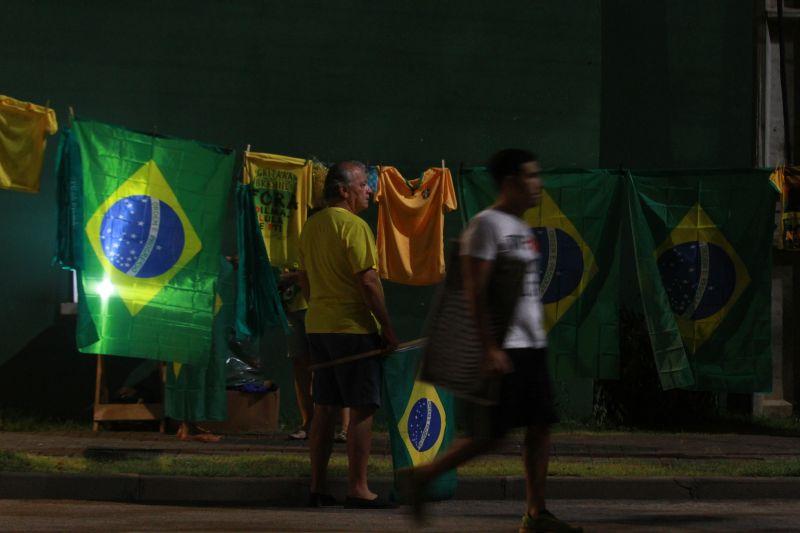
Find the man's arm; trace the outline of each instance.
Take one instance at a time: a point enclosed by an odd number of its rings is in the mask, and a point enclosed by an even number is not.
[[[365,302],[367,306],[381,325],[382,331],[381,333],[387,349],[392,350],[396,348],[399,343],[391,323],[385,301],[380,279],[376,271],[370,268],[356,274],[358,280],[358,284]]]
[[[487,312],[488,308],[486,291],[492,270],[494,265],[494,261],[476,258],[464,254],[461,259],[462,276],[469,310],[474,319],[479,337],[485,352],[485,371],[490,374],[502,374],[511,372],[513,368],[510,359],[503,349],[497,345],[490,327],[490,318]]]

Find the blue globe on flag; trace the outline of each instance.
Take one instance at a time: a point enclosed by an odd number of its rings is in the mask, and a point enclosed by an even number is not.
[[[541,298],[543,305],[554,303],[573,293],[583,277],[585,268],[582,250],[574,238],[565,231],[559,228],[540,227],[531,228],[539,247],[540,256],[539,267],[539,277],[541,285]]]
[[[710,242],[691,241],[676,245],[664,251],[658,258],[659,271],[668,296],[671,308],[675,314],[694,320],[701,320],[717,313],[727,304],[734,292],[737,280],[735,263],[722,247]]]
[[[185,242],[184,228],[175,210],[164,201],[145,195],[134,195],[125,197],[115,202],[105,213],[102,220],[100,232],[100,240],[104,254],[113,266],[127,275],[139,278],[151,278],[163,274],[176,264],[184,250]]]
[[[408,435],[412,445],[417,451],[422,452],[426,451],[432,447],[437,441],[442,430],[442,417],[436,404],[427,398],[420,398],[414,405],[411,410],[407,425]]]

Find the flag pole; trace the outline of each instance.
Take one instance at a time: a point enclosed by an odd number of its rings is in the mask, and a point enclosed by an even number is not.
[[[367,351],[333,360],[308,366],[308,370],[312,371],[335,366],[367,358],[378,356],[386,356],[407,351],[422,346],[426,342],[427,338],[423,337],[412,341],[401,343],[393,351],[388,351],[384,348]]]

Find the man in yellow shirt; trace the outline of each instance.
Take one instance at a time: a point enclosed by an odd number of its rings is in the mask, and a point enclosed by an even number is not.
[[[310,218],[303,229],[300,240],[300,283],[307,301],[306,330],[311,350],[311,363],[318,364],[383,347],[394,349],[398,342],[386,308],[382,286],[377,271],[377,251],[373,234],[366,222],[356,215],[368,207],[370,193],[365,166],[361,162],[347,161],[335,165],[329,170],[324,189],[327,207]],[[335,416],[340,407],[351,407],[350,421],[347,431],[348,489],[345,508],[383,508],[392,506],[369,490],[367,479],[367,464],[371,446],[373,413],[380,406],[381,388],[381,364],[376,358],[368,358],[317,370],[313,376],[314,413],[310,437],[311,467],[311,484],[309,506],[335,505],[336,501],[326,490],[326,474],[333,441]]]

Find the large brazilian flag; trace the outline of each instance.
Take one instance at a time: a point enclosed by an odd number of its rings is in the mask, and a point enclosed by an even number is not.
[[[525,212],[524,217],[536,239],[540,254],[539,268],[541,297],[544,310],[544,325],[548,335],[548,349],[554,374],[561,379],[572,377],[611,379],[619,376],[618,324],[619,284],[619,241],[622,177],[621,173],[605,171],[553,170],[543,173],[544,189],[540,205]],[[458,179],[460,197],[467,220],[492,203],[497,193],[491,178],[483,167],[463,170]]]
[[[83,238],[80,287],[85,303],[78,335],[78,346],[81,352],[140,357],[205,365],[212,345],[212,325],[223,221],[227,198],[231,188],[234,154],[227,150],[190,141],[150,135],[87,120],[76,120],[73,126],[80,148],[83,200],[80,232]]]
[[[681,171],[638,173],[627,178],[628,210],[641,296],[662,385],[672,385],[701,390],[749,393],[769,390],[771,385],[771,290],[772,240],[777,192],[769,180],[769,172],[760,170],[738,171]]]
[[[416,379],[422,355],[420,347],[399,352],[385,359],[383,364],[384,402],[387,415],[394,470],[429,463],[441,452],[445,451],[455,436],[454,401],[452,394],[443,389]],[[441,476],[427,487],[426,499],[437,500],[453,498],[457,483],[456,473],[454,469]]]

